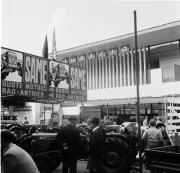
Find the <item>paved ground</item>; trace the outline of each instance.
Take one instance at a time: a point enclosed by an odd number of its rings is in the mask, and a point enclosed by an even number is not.
[[[87,168],[87,161],[78,161],[77,168],[77,170],[78,168],[77,173],[89,173],[89,170]],[[54,173],[61,173],[62,168],[62,164],[54,171],[52,172]],[[143,169],[143,173],[150,173],[150,171]],[[130,173],[139,173],[139,171],[132,170]]]

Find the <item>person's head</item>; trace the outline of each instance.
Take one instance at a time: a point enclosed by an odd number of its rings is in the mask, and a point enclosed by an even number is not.
[[[68,119],[68,123],[73,124],[71,125],[76,125],[77,121],[77,118],[74,116],[70,116]]]
[[[100,119],[96,117],[93,117],[91,120],[91,127],[94,128],[98,126],[99,124]]]
[[[149,122],[149,123],[151,127],[155,127],[156,125],[156,120],[155,119],[151,119]]]
[[[156,128],[160,130],[162,133],[165,129],[165,125],[162,123],[158,123],[157,125],[156,123]]]
[[[63,119],[63,126],[66,126],[68,124],[68,120],[67,119]]]
[[[103,119],[99,121],[99,126],[104,127],[105,123]]]
[[[27,120],[27,117],[24,117],[25,120]]]
[[[156,121],[161,121],[162,123],[162,118],[160,117],[155,118],[158,120]]]
[[[9,130],[5,129],[1,130],[1,151],[5,150],[3,149],[5,148],[11,143],[15,141],[15,137],[13,133]]]

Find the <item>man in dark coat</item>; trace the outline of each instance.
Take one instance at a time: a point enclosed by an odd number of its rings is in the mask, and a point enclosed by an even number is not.
[[[105,130],[101,127],[99,125],[99,118],[95,117],[93,117],[91,121],[92,131],[91,136],[90,134],[90,139],[89,144],[90,154],[89,165],[90,173],[100,173],[100,167],[99,167],[101,160],[103,156],[103,153],[106,136],[105,135]]]
[[[63,147],[63,166],[62,173],[76,173],[77,171],[77,157],[79,153],[80,141],[80,133],[78,129],[76,127],[76,117],[72,116],[68,119],[68,122],[66,126],[62,127],[59,131],[57,135],[57,140],[61,142]]]

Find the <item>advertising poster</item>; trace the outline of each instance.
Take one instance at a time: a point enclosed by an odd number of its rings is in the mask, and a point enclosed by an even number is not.
[[[23,76],[23,53],[16,51],[4,48],[2,48],[1,51],[1,95],[18,95],[23,87],[23,82],[22,84]]]
[[[1,94],[3,97],[10,96],[22,96],[25,100],[33,102],[44,103],[59,103],[63,101],[68,101],[68,100],[81,102],[86,101],[87,97],[86,84],[86,70],[85,68],[70,66],[67,64],[60,62],[49,60],[42,57],[37,56],[17,51],[5,48],[1,48]]]
[[[70,80],[69,73],[69,65],[61,63],[54,61],[49,61],[49,86],[52,87],[60,88],[69,89],[69,78]]]
[[[48,60],[37,56],[28,54],[24,54],[24,60],[23,58],[24,63],[23,67],[23,77],[24,87],[20,94],[20,95],[29,97],[42,98],[48,98],[49,93],[48,92],[48,85],[47,87],[48,79]]]
[[[1,76],[2,80],[12,81],[17,82],[22,82],[22,72],[23,58],[23,54],[19,52],[11,50],[5,49],[1,49]]]
[[[86,98],[87,94],[86,85],[87,87],[86,69],[85,68],[75,67],[71,67],[70,70],[70,74],[71,78],[70,83],[70,91],[72,100],[75,100],[80,101],[80,100],[84,101],[88,98]]]

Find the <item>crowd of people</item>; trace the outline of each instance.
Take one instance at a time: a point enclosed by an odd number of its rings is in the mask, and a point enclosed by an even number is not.
[[[14,134],[9,130],[5,129],[1,131],[1,173],[15,173],[13,172],[22,173],[40,173],[35,163],[30,155],[24,150],[15,144],[13,143],[14,139]],[[66,125],[62,126],[57,134],[56,139],[63,149],[63,158],[62,173],[77,173],[77,161],[80,150],[80,131],[76,126],[77,120],[75,116],[70,116],[67,120]],[[100,171],[98,166],[102,156],[105,139],[105,131],[100,124],[100,119],[96,117],[93,117],[90,122],[91,129],[89,132],[90,135],[89,140],[89,151],[90,153],[87,165],[87,170],[88,168],[90,173],[96,173]]]
[[[80,150],[80,131],[76,128],[76,124],[77,120],[74,116],[68,118],[68,120],[67,124],[60,129],[57,135],[57,140],[58,140],[62,143],[63,149],[63,153],[64,157],[63,162],[62,173],[76,173],[77,171],[77,161]],[[88,168],[90,173],[98,173],[99,171],[99,164],[103,153],[103,149],[105,141],[105,131],[100,124],[100,119],[96,117],[94,117],[88,122],[91,128],[90,127],[89,135],[90,133],[89,140],[89,157],[87,165],[87,170]]]
[[[13,137],[12,133],[8,130],[1,130],[1,147],[2,169],[2,173],[12,173],[16,172],[21,173],[39,173],[38,169],[36,165],[30,155],[20,147],[13,143]],[[62,173],[77,173],[77,163],[78,157],[80,150],[80,132],[76,125],[77,121],[76,117],[70,116],[67,120],[66,125],[62,126],[57,134],[56,138],[59,143],[63,149],[63,160]],[[102,157],[105,144],[106,133],[102,125],[102,121],[96,117],[92,117],[88,122],[89,128],[89,156],[88,160],[87,167],[90,173],[98,173],[100,168],[99,167]],[[165,126],[161,120],[152,119],[148,122],[148,118],[145,118],[142,125],[149,126],[143,133],[141,138],[144,143],[145,148],[152,148],[167,145],[166,140],[166,135]],[[107,117],[103,123],[109,124],[113,124]]]

